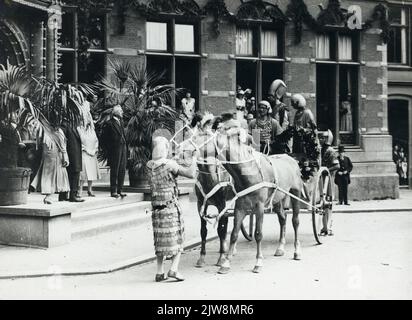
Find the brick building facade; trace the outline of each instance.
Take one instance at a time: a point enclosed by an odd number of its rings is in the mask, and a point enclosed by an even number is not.
[[[93,81],[95,75],[108,73],[109,59],[118,59],[146,65],[149,70],[158,71],[166,70],[164,81],[189,89],[196,100],[196,109],[203,111],[208,110],[216,114],[234,110],[235,94],[238,85],[251,89],[257,100],[265,98],[271,82],[277,78],[283,79],[288,87],[288,94],[284,102],[290,106],[289,96],[294,93],[304,94],[321,130],[331,129],[335,137],[334,145],[345,144],[348,154],[354,162],[353,181],[350,190],[350,198],[359,200],[391,197],[397,199],[399,184],[392,158],[392,139],[388,130],[388,73],[386,35],[386,1],[360,0],[349,1],[321,0],[242,1],[238,0],[148,1],[133,2],[138,5],[125,5],[129,1],[115,1],[114,6],[107,10],[97,12],[90,17],[101,33],[88,29],[89,40],[94,38],[87,50],[88,56],[86,63],[82,60],[82,32],[78,26],[80,19],[75,7],[63,7],[64,12],[60,26],[62,35],[55,41],[58,54],[59,70],[55,75],[62,81]],[[350,100],[352,114],[349,127],[341,124],[341,106],[345,100]],[[46,69],[47,76],[52,77],[53,73]]]

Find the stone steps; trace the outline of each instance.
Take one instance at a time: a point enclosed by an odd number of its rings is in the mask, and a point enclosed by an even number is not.
[[[86,198],[85,202],[76,205],[76,209],[72,212],[71,219],[71,239],[74,240],[96,236],[100,234],[119,230],[132,227],[150,221],[150,215],[145,213],[146,209],[150,209],[151,205],[149,201],[143,201],[144,195],[139,193],[129,193],[127,197],[115,199],[104,193],[96,192],[97,198]]]

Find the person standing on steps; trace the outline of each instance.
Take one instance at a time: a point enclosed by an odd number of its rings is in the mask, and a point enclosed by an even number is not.
[[[108,159],[108,164],[110,168],[110,183],[111,197],[116,198],[128,196],[122,192],[125,177],[127,161],[127,145],[123,123],[123,111],[120,105],[113,106],[112,117],[104,127],[101,139],[104,141],[104,144],[107,149]]]
[[[74,124],[67,120],[63,121],[62,128],[67,140],[67,152],[69,160],[69,164],[67,170],[70,185],[69,200],[71,202],[84,202],[84,200],[79,196],[80,174],[82,170],[82,145],[81,141],[80,136]],[[63,194],[59,194],[59,200],[67,200],[66,196]]]

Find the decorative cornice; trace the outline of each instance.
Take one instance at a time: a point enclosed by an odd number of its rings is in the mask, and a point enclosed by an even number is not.
[[[209,0],[208,2],[203,9],[203,13],[206,14],[210,14],[214,17],[213,28],[214,31],[216,36],[220,36],[220,24],[224,18],[232,21],[236,20],[233,14],[229,12],[227,8],[224,0]]]
[[[159,15],[159,14],[168,15],[176,15],[196,17],[201,17],[202,11],[198,5],[194,0],[186,0],[182,1],[174,0],[151,0],[146,4],[140,3],[140,0],[134,0],[131,5],[134,9],[141,13],[144,17]]]
[[[379,23],[380,29],[382,30],[381,37],[383,42],[386,43],[390,40],[390,36],[389,32],[390,26],[388,19],[388,9],[384,4],[380,3],[374,8],[373,13],[371,18],[365,22],[363,29],[365,30],[371,28],[373,23],[375,21]]]
[[[247,2],[242,2],[236,14],[236,19],[239,21],[260,21],[270,22],[278,24],[280,23],[284,24],[287,20],[287,18],[279,8],[278,6],[261,0],[252,0]]]

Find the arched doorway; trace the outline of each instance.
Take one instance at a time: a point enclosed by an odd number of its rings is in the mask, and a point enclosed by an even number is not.
[[[409,120],[411,116],[411,99],[399,97],[393,97],[388,100],[388,128],[393,140],[393,149],[397,148],[399,151],[398,155],[394,153],[394,161],[398,160],[397,172],[400,176],[400,185],[408,185],[410,180],[411,156],[412,149],[411,144],[412,143],[411,139],[412,131],[411,124]],[[406,163],[407,165],[403,164],[401,163]]]
[[[17,26],[13,23],[5,19],[0,19],[0,64],[6,64],[8,60],[9,64],[20,65],[26,65],[28,68],[30,59],[28,46],[23,34]]]

